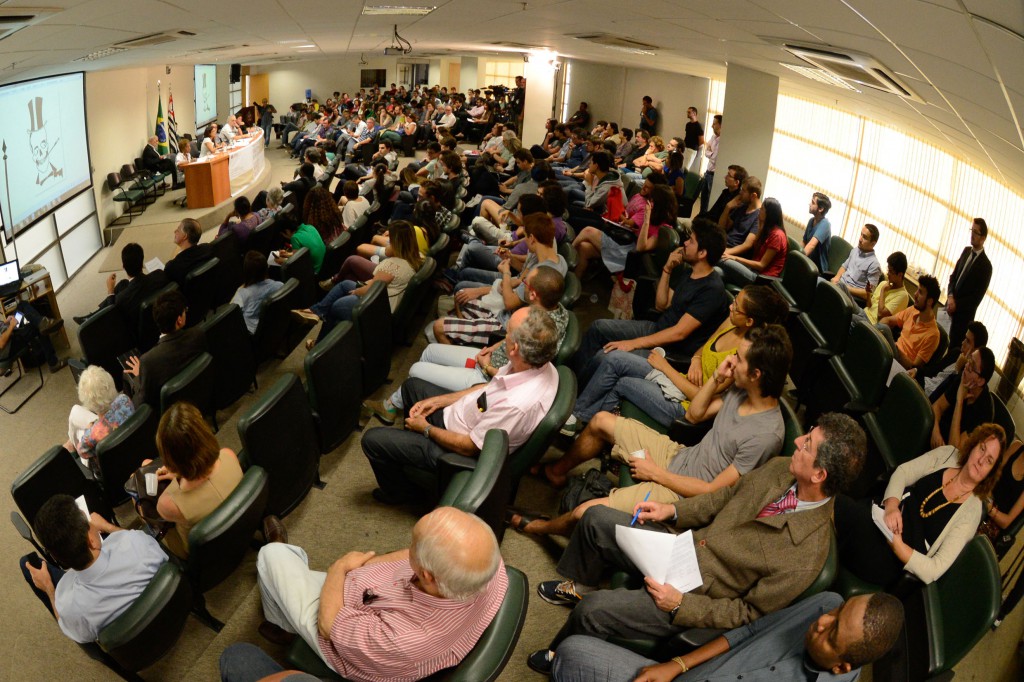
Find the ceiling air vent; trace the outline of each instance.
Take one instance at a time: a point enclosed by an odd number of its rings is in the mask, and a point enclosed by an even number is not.
[[[15,8],[0,8],[0,39],[6,38],[21,29],[40,22],[62,10],[49,8],[13,7]]]
[[[626,50],[649,51],[654,51],[660,49],[658,46],[632,39],[605,33],[594,33],[590,34],[567,34],[569,37],[594,43],[607,47]]]
[[[148,35],[120,42],[114,44],[114,47],[125,48],[135,48],[150,47],[164,44],[186,38],[192,37],[197,34],[189,31],[179,30],[181,31],[167,31]]]
[[[783,42],[782,48],[814,67],[846,83],[854,89],[870,88],[920,102],[925,101],[898,78],[893,72],[871,56],[838,48]]]

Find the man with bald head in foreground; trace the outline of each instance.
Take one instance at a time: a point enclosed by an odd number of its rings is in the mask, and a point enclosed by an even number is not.
[[[411,547],[377,557],[374,552],[350,552],[334,562],[326,573],[309,570],[307,554],[299,547],[278,542],[267,543],[259,553],[257,568],[264,613],[271,627],[261,626],[260,632],[280,630],[301,636],[331,668],[344,677],[355,680],[413,681],[459,663],[470,651],[497,612],[509,584],[494,534],[478,517],[446,506],[421,518],[413,529]]]

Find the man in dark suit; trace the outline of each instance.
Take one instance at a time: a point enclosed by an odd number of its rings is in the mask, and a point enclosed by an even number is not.
[[[202,234],[201,225],[195,219],[185,218],[175,229],[173,239],[179,250],[176,256],[165,265],[164,271],[168,279],[177,283],[179,287],[183,287],[186,275],[193,269],[213,256],[210,244],[199,244]]]
[[[177,177],[177,169],[174,160],[165,157],[160,154],[157,148],[158,138],[154,135],[149,138],[147,145],[143,150],[142,159],[143,164],[146,169],[152,172],[161,172],[169,175],[172,179],[172,189],[179,189],[180,186]]]
[[[596,586],[607,570],[640,571],[616,543],[616,526],[630,526],[631,515],[601,505],[588,509],[574,531],[557,571],[569,580],[550,580],[537,585],[540,596],[551,603],[573,607],[570,617],[549,647],[530,654],[527,662],[532,669],[548,673],[557,644],[572,634],[584,634],[605,639],[611,636],[664,639],[686,628],[734,628],[786,607],[813,583],[824,565],[831,547],[834,496],[859,476],[865,456],[866,440],[863,430],[847,415],[823,414],[816,428],[797,439],[793,457],[777,457],[742,477],[737,484],[670,504],[649,501],[638,503],[639,521],[664,532],[666,523],[678,532],[691,528],[703,584],[683,594],[673,586],[645,576],[645,590],[622,589],[589,591],[582,597],[583,586]]]
[[[134,356],[128,359],[126,373],[132,379],[128,382],[134,387],[132,398],[136,406],[146,403],[159,413],[161,387],[180,372],[193,359],[207,350],[205,333],[201,327],[184,328],[186,321],[186,300],[178,290],[160,294],[153,306],[153,315],[161,336],[157,344],[139,358]]]
[[[985,295],[992,276],[992,265],[984,250],[984,246],[988,230],[984,218],[975,218],[971,226],[970,246],[963,250],[949,279],[947,294],[946,310],[950,318],[949,343],[942,365],[946,366],[956,360],[969,323],[975,319],[976,311]]]
[[[148,297],[167,284],[167,277],[162,269],[148,274],[143,272],[144,256],[143,248],[138,243],[129,243],[122,248],[121,259],[127,278],[118,281],[114,272],[106,280],[107,296],[99,305],[100,310],[113,304],[125,317],[131,330],[137,330],[139,326],[139,312],[142,302]],[[98,310],[85,315],[74,317],[75,322],[81,325]]]

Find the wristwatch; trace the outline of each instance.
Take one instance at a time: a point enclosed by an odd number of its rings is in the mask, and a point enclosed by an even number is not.
[[[429,435],[432,428],[432,425],[428,424],[422,433],[428,440],[430,439],[430,435]]]

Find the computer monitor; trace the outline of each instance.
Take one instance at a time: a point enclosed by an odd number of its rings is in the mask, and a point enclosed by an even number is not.
[[[16,259],[0,265],[0,296],[8,296],[17,292],[20,287],[22,281],[18,260]]]

